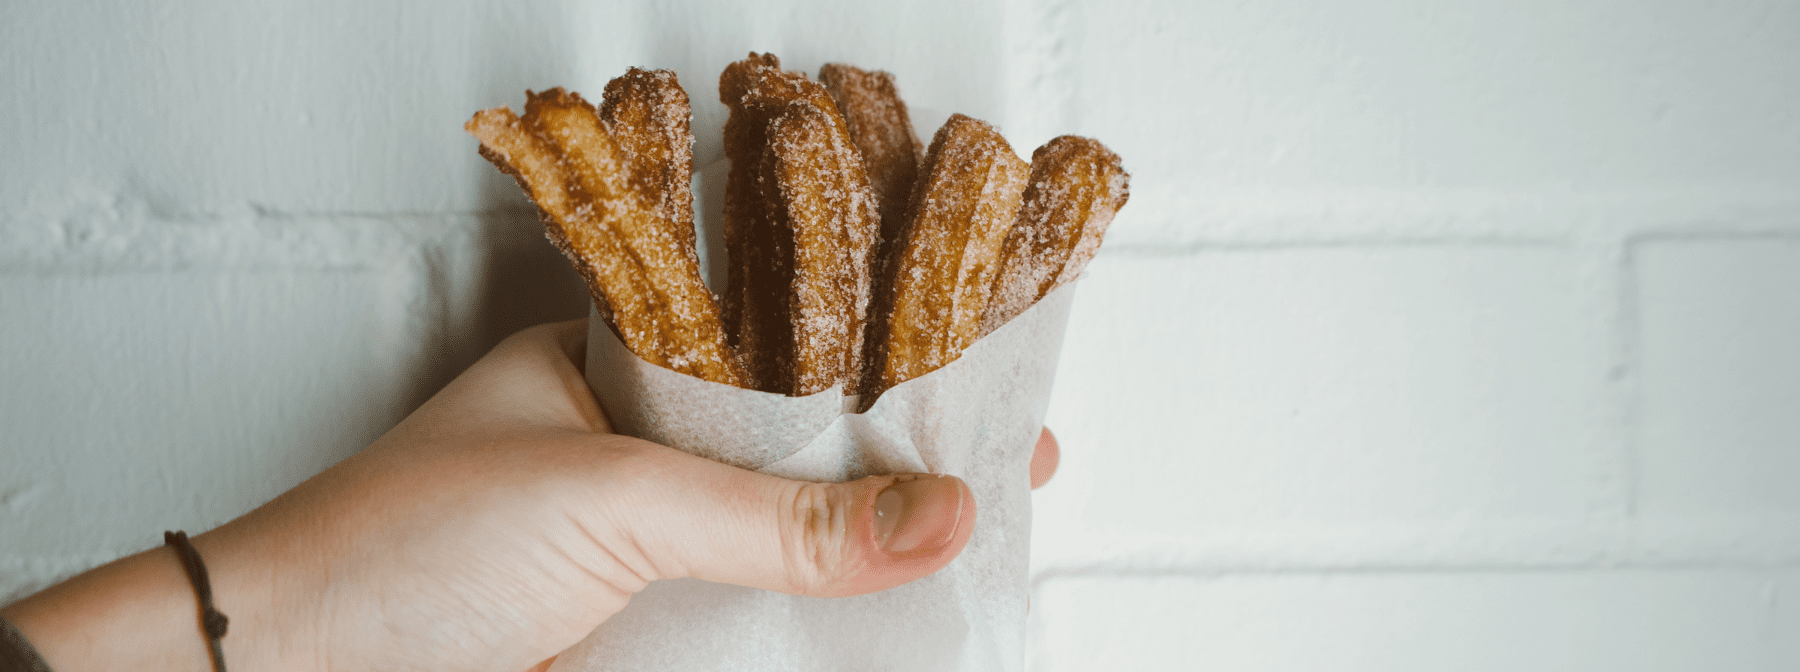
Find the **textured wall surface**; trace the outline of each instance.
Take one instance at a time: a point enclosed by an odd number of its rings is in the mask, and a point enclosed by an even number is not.
[[[0,603],[159,540],[161,529],[203,530],[237,516],[367,444],[504,335],[529,324],[584,315],[585,294],[511,183],[478,158],[459,125],[472,113],[556,84],[593,92],[631,64],[676,69],[695,101],[701,160],[719,156],[715,73],[749,49],[773,51],[801,70],[835,59],[893,71],[912,105],[995,120],[1022,154],[1059,132],[1098,136],[1126,158],[1134,193],[1078,297],[1050,419],[1066,446],[1061,473],[1035,496],[1033,669],[1448,670],[1800,670],[1800,3],[1683,1],[1270,3],[1032,0],[900,3],[770,2],[380,2],[138,3],[90,1],[0,4],[0,397]]]

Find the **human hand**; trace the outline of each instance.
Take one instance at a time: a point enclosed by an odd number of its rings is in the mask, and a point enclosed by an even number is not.
[[[223,654],[238,669],[516,670],[543,666],[619,610],[652,580],[686,577],[812,596],[846,596],[886,589],[926,575],[948,564],[967,543],[977,514],[972,494],[960,479],[917,474],[874,476],[842,484],[798,482],[743,470],[614,433],[583,380],[585,320],[535,327],[508,339],[373,445],[240,519],[193,539],[211,573],[217,607],[233,618]],[[170,626],[193,621],[193,597],[173,553],[159,548],[93,571],[6,610],[58,671],[119,667],[105,639],[70,647],[94,636],[93,618],[151,623],[171,639],[164,669],[179,661],[206,663],[204,645],[195,629]],[[1045,430],[1032,461],[1032,487],[1040,486],[1056,468],[1055,440]],[[129,584],[132,575],[154,577],[154,588]],[[120,603],[140,605],[146,613],[120,614]],[[96,590],[115,592],[113,600],[96,600]]]

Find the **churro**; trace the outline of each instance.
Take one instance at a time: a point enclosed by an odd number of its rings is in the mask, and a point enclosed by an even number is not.
[[[847,64],[829,63],[820,68],[819,78],[845,119],[851,138],[862,155],[862,161],[880,208],[882,223],[882,241],[895,239],[902,223],[917,174],[923,146],[913,129],[906,105],[899,96],[892,74],[882,71],[866,71]]]
[[[929,372],[955,360],[977,338],[992,290],[1002,246],[1017,215],[1029,170],[992,125],[960,114],[952,116],[934,137],[910,201],[909,213],[877,288],[883,301],[874,315],[872,343],[863,378],[863,394],[870,395]]]
[[[729,274],[722,307],[725,325],[754,389],[793,395],[811,394],[850,381],[860,360],[870,281],[870,254],[881,223],[869,182],[842,116],[824,88],[799,73],[782,70],[776,56],[752,54],[746,59],[729,65],[720,78],[720,98],[731,110],[725,128],[725,148],[732,165],[727,181],[724,226]]]
[[[696,249],[692,187],[694,137],[690,128],[691,113],[687,95],[671,72],[630,68],[626,75],[611,80],[605,88],[599,115],[609,128],[635,179],[648,183],[640,195],[656,199],[658,234],[677,241],[671,253],[686,256],[697,270],[699,262]]]
[[[731,111],[723,132],[730,164],[722,213],[728,278],[719,299],[701,281],[694,225],[689,101],[672,72],[633,69],[608,84],[600,108],[561,87],[529,95],[523,116],[503,107],[478,112],[464,127],[481,141],[480,154],[517,180],[537,206],[549,237],[584,276],[599,314],[629,350],[649,362],[713,382],[793,396],[815,394],[841,385],[867,409],[884,390],[947,365],[975,342],[1080,275],[1130,192],[1119,158],[1097,140],[1059,136],[1022,161],[992,125],[958,114],[942,125],[924,154],[890,74],[827,63],[818,82],[784,69],[774,55],[752,53],[720,74],[719,97]]]
[[[1097,250],[1115,214],[1129,198],[1128,175],[1121,166],[1119,157],[1098,141],[1065,134],[1052,140],[1033,152],[1030,177],[1021,209],[1004,246],[1004,255],[981,330],[984,336],[1018,315],[1053,290],[1076,279]]]
[[[688,128],[688,100],[671,72],[634,69],[608,86],[606,118],[579,95],[557,88],[529,95],[523,118],[504,107],[478,112],[464,128],[482,142],[481,154],[516,179],[540,210],[549,236],[584,277],[603,317],[631,351],[651,363],[714,382],[740,386],[744,378],[728,347],[715,301],[702,282],[693,245],[690,184],[692,135]]]
[[[769,174],[773,174],[780,192],[779,219],[788,225],[794,245],[787,317],[792,328],[792,395],[812,394],[849,381],[859,365],[871,284],[870,257],[880,224],[876,202],[857,155],[835,118],[836,113],[805,100],[789,103],[788,110],[770,123]]]

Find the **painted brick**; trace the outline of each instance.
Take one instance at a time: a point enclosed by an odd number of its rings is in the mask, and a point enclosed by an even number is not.
[[[1688,537],[1708,546],[1761,548],[1789,559],[1800,559],[1800,242],[1774,240],[1652,242],[1640,246],[1634,257],[1639,320],[1638,357],[1640,364],[1638,507],[1653,545]]]
[[[1057,539],[1081,548],[1093,534],[1183,538],[1206,547],[1281,548],[1292,558],[1332,558],[1398,544],[1418,553],[1461,544],[1479,547],[1523,527],[1568,530],[1586,515],[1593,459],[1582,440],[1600,375],[1585,369],[1584,329],[1572,293],[1576,273],[1568,252],[1547,248],[1372,247],[1220,251],[1169,258],[1101,256],[1083,282],[1069,326],[1049,421],[1065,444],[1061,474],[1038,498],[1039,561],[1055,562]]]
[[[287,213],[458,212],[518,206],[517,187],[478,157],[462,126],[476,110],[501,105],[521,108],[525,90],[565,85],[597,101],[605,83],[634,65],[676,69],[698,110],[702,157],[719,152],[723,108],[716,98],[716,77],[725,64],[752,50],[774,51],[810,72],[827,60],[845,60],[893,70],[914,103],[992,118],[998,114],[1002,47],[994,38],[1002,19],[997,3],[929,2],[851,8],[821,0],[753,7],[721,0],[670,8],[651,1],[596,4],[560,0],[509,3],[331,2],[194,3],[148,5],[84,0],[7,7],[0,29],[0,99],[14,130],[0,133],[17,161],[0,162],[0,216],[30,214],[58,217],[124,200],[159,216],[270,211]]]
[[[1800,668],[1800,614],[1792,597],[1800,585],[1800,571],[1696,570],[1567,572],[1250,574],[1207,577],[1101,577],[1060,579],[1042,584],[1032,603],[1033,670],[1252,670],[1263,672],[1310,670],[1403,672],[1408,670],[1622,672],[1718,670],[1774,671]]]
[[[1071,53],[1076,131],[1117,139],[1120,150],[1157,158],[1156,167],[1184,168],[1196,176],[1251,182],[1422,187],[1554,183],[1568,178],[1594,187],[1612,180],[1665,180],[1722,174],[1781,179],[1800,177],[1800,99],[1786,93],[1800,84],[1800,43],[1792,39],[1800,10],[1786,4],[1661,2],[1649,5],[1537,2],[1441,10],[1429,2],[1399,0],[1351,5],[1309,2],[1305,8],[1134,0],[1073,3]]]
[[[715,72],[750,49],[773,51],[801,70],[835,59],[892,70],[914,107],[996,120],[1022,155],[1059,132],[1098,136],[1134,171],[1133,197],[1077,303],[1050,422],[1065,440],[1063,471],[1034,498],[1038,669],[1792,669],[1800,667],[1800,616],[1793,607],[1800,547],[1796,365],[1800,154],[1800,15],[1786,2],[1534,2],[1451,7],[1415,0],[1354,5],[1058,0],[899,3],[773,2],[302,2],[142,4],[81,0],[0,4],[0,141],[0,499],[0,603],[155,541],[159,529],[201,530],[241,513],[361,447],[508,332],[584,312],[582,290],[538,234],[516,186],[478,158],[460,126],[476,108],[521,104],[523,90],[561,84],[592,94],[628,65],[676,68],[694,101],[701,161],[719,155]],[[1619,250],[1644,234],[1785,236],[1790,242],[1656,242]]]
[[[155,545],[166,528],[203,531],[236,517],[369,444],[431,390],[417,387],[430,364],[418,349],[423,337],[411,311],[420,286],[407,272],[182,273],[81,276],[0,275],[0,343],[6,343],[6,375],[0,378],[0,427],[7,428],[0,455],[0,560],[114,555]]]
[[[1089,1],[1068,3],[1066,24],[1074,27],[1062,56],[1066,130],[1106,140],[1135,172],[1134,209],[1121,216],[1119,239],[1180,238],[1184,228],[1221,224],[1193,219],[1194,212],[1214,213],[1217,201],[1238,201],[1246,190],[1293,188],[1263,207],[1280,208],[1283,200],[1342,189],[1361,190],[1334,200],[1334,210],[1355,210],[1371,200],[1519,188],[1584,191],[1734,180],[1791,182],[1800,177],[1800,84],[1800,8],[1789,3],[1609,2],[1527,2],[1446,7],[1424,0],[1288,5]]]

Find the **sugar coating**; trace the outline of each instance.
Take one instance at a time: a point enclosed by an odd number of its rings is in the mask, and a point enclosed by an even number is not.
[[[1058,287],[1079,277],[1130,191],[1117,155],[1091,139],[1064,135],[1039,148],[1026,165],[991,125],[962,115],[951,116],[923,155],[890,74],[829,63],[820,73],[823,84],[783,69],[774,55],[752,53],[721,73],[719,97],[731,110],[724,138],[732,167],[727,183],[724,226],[729,272],[723,297],[715,298],[701,281],[693,228],[691,110],[673,72],[635,69],[609,83],[600,109],[559,88],[532,94],[522,117],[503,107],[480,112],[464,127],[482,140],[481,154],[517,180],[539,207],[548,236],[586,277],[598,311],[628,348],[648,362],[716,382],[800,397],[843,384],[869,406],[884,389],[935,370]]]
[[[687,99],[672,74],[633,69],[608,85],[606,110],[597,110],[578,95],[558,88],[529,95],[523,118],[502,107],[480,113],[465,127],[483,141],[483,155],[515,177],[540,208],[549,236],[582,273],[603,315],[630,350],[652,363],[715,382],[738,385],[743,377],[728,347],[716,304],[701,280],[693,238],[690,184],[692,140]]]
[[[725,149],[733,165],[727,179],[724,224],[729,269],[723,311],[730,342],[736,347],[754,389],[793,395],[811,394],[849,380],[860,357],[869,286],[869,257],[880,226],[879,212],[858,152],[849,139],[848,128],[825,89],[800,73],[782,70],[776,56],[754,54],[727,67],[720,79],[720,98],[731,110],[725,129]]]
[[[935,136],[921,172],[895,254],[890,281],[892,308],[883,325],[878,371],[865,394],[874,393],[929,372],[955,360],[978,336],[1005,239],[1018,212],[1030,167],[1016,156],[997,130],[987,123],[960,114],[952,116]]]
[[[893,239],[902,225],[923,153],[923,146],[915,133],[905,104],[899,95],[892,74],[880,71],[866,71],[846,64],[828,63],[820,69],[819,78],[844,118],[853,142],[859,150],[881,212],[883,241]]]
[[[981,333],[987,334],[1023,312],[1054,289],[1076,279],[1097,250],[1115,214],[1128,198],[1128,174],[1121,168],[1119,157],[1096,140],[1066,134],[1050,141],[1033,153],[1030,179],[1019,214],[1005,245],[1002,269],[996,279],[991,302],[984,317]]]
[[[835,112],[819,108],[808,101],[797,101],[771,123],[771,153],[782,199],[780,203],[795,239],[795,255],[788,315],[795,331],[795,394],[812,394],[848,380],[860,360],[863,326],[867,313],[870,284],[870,253],[880,224],[879,213],[858,153],[830,117]]]

